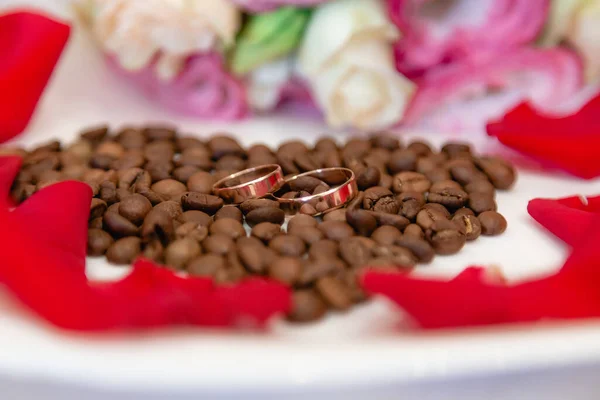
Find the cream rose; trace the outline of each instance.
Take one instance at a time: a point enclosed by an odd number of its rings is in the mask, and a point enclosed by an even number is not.
[[[90,0],[91,9],[88,20],[95,36],[104,50],[115,56],[120,65],[127,70],[139,70],[145,67],[157,57],[156,66],[158,75],[165,79],[170,79],[179,73],[186,58],[193,53],[200,53],[218,50],[233,43],[241,23],[241,13],[231,1],[227,0]]]
[[[338,0],[318,7],[310,23],[299,53],[299,66],[301,72],[310,84],[314,99],[322,109],[330,125],[334,127],[353,127],[368,130],[374,130],[388,127],[401,120],[415,86],[402,75],[396,71],[393,57],[392,44],[399,37],[399,33],[388,19],[384,0]]]

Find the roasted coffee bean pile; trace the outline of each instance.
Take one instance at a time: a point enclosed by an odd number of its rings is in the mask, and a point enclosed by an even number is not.
[[[415,264],[431,262],[435,254],[453,254],[481,235],[499,235],[507,228],[506,220],[496,210],[495,189],[508,189],[515,182],[515,171],[511,165],[501,159],[474,155],[466,143],[447,143],[438,153],[426,143],[417,141],[404,146],[397,137],[383,134],[366,139],[353,137],[340,147],[332,138],[322,137],[312,148],[299,141],[284,142],[275,152],[261,144],[244,149],[231,135],[214,135],[206,141],[178,134],[175,129],[165,126],[147,126],[110,131],[108,127],[98,127],[84,131],[77,141],[65,147],[55,141],[28,151],[21,149],[1,149],[0,154],[20,154],[25,161],[11,191],[15,201],[22,202],[41,188],[63,180],[73,179],[85,182],[93,189],[89,226],[88,251],[90,256],[105,256],[112,264],[130,264],[137,256],[144,256],[175,270],[186,271],[191,275],[213,277],[219,284],[230,284],[250,275],[267,276],[292,286],[294,306],[289,318],[295,321],[317,320],[330,309],[345,310],[366,298],[357,285],[356,277],[366,268],[409,271]],[[295,174],[323,167],[348,167],[355,172],[360,194],[345,208],[326,213],[322,219],[300,213],[288,220],[287,230],[282,229],[286,216],[279,203],[270,199],[249,200],[238,206],[224,204],[222,199],[211,194],[212,185],[216,180],[248,167],[274,163],[281,165],[285,174]],[[289,196],[301,196],[326,190],[330,187],[317,179],[295,181]]]

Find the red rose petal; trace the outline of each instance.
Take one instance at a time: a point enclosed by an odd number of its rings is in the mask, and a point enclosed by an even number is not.
[[[29,12],[17,12],[0,16],[0,83],[0,142],[6,141],[23,131],[27,125],[68,39],[70,32],[69,26],[41,15]]]

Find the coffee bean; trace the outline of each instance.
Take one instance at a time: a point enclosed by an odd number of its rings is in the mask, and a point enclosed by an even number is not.
[[[89,221],[88,226],[89,229],[103,229],[103,221],[102,223],[103,218],[102,217],[98,217]]]
[[[148,172],[140,168],[131,168],[119,171],[118,172],[118,188],[131,189],[135,187],[142,188],[140,187],[149,188],[151,184],[151,178]]]
[[[354,230],[348,223],[340,221],[325,221],[318,225],[318,228],[324,233],[325,237],[332,240],[341,241],[350,237],[354,236]]]
[[[107,136],[109,129],[107,125],[98,125],[100,126],[91,127],[83,131],[79,134],[81,138],[87,140],[91,142],[99,142],[103,140]]]
[[[94,154],[91,159],[89,163],[92,168],[100,169],[105,170],[109,170],[112,166],[113,162],[115,162],[116,158],[106,154]]]
[[[153,141],[161,140],[170,141],[174,140],[176,134],[176,130],[174,127],[165,125],[151,125],[144,127],[142,133],[148,140]]]
[[[394,175],[393,179],[392,188],[395,193],[410,192],[414,192],[423,193],[428,191],[431,187],[431,183],[425,175],[415,172],[410,171],[406,171]]]
[[[138,235],[139,231],[138,227],[127,219],[119,214],[110,212],[104,214],[103,219],[103,225],[107,231],[115,237],[135,236]]]
[[[495,189],[494,185],[487,180],[477,180],[470,183],[465,186],[465,190],[469,193],[483,193],[488,194],[495,197]]]
[[[422,174],[425,174],[432,171],[441,166],[439,162],[433,157],[419,157],[417,160],[415,167],[415,171]]]
[[[427,156],[432,153],[432,149],[430,145],[428,143],[420,141],[414,141],[407,146],[407,149],[411,151],[417,155],[418,157],[422,157]]]
[[[106,251],[114,242],[113,238],[106,232],[100,229],[88,229],[87,254],[90,256],[99,256],[104,255]]]
[[[119,214],[127,219],[136,225],[140,225],[143,221],[146,215],[152,210],[152,206],[149,200],[143,196],[139,194],[134,194],[129,196],[120,202],[119,210]]]
[[[365,190],[373,186],[377,186],[380,181],[381,177],[381,173],[379,169],[375,167],[366,167],[359,172],[356,176],[356,182],[358,186],[359,190]]]
[[[227,218],[225,219],[221,219],[212,223],[209,229],[211,235],[222,234],[228,236],[234,240],[240,237],[246,237],[246,232],[243,226],[239,221],[232,219]]]
[[[182,195],[181,200],[181,204],[184,210],[195,210],[202,211],[210,215],[215,214],[224,204],[223,200],[219,197],[207,194],[195,192],[189,192]]]
[[[446,255],[455,254],[462,249],[466,241],[466,238],[464,234],[460,232],[456,224],[448,220],[439,220],[434,222],[426,232],[426,236],[428,240],[433,247],[437,254]]]
[[[323,217],[323,221],[339,221],[346,222],[346,209],[338,209],[326,213]]]
[[[155,208],[147,214],[141,228],[141,236],[146,243],[152,240],[159,240],[165,247],[170,241],[175,239],[175,229],[173,223],[173,219],[166,211]]]
[[[175,220],[179,218],[183,212],[180,204],[174,201],[164,201],[154,207],[155,210],[158,210],[166,212],[170,217],[171,218]]]
[[[187,237],[194,240],[198,242],[202,242],[208,235],[208,228],[200,224],[193,222],[188,222],[183,224],[176,228],[175,233],[178,238],[183,238]]]
[[[119,210],[120,202],[119,204],[118,202],[111,205],[107,208],[106,213],[113,212],[119,214]]]
[[[509,189],[513,185],[516,180],[516,172],[513,166],[504,160],[496,157],[483,157],[475,160],[476,165],[485,173],[494,186],[496,188],[504,190]]]
[[[216,276],[217,272],[224,269],[226,265],[224,257],[214,254],[201,255],[201,256],[194,259],[188,263],[187,268],[188,273],[192,276],[212,277]]]
[[[154,142],[147,144],[144,149],[144,157],[149,161],[153,161],[170,162],[173,158],[175,151],[174,147],[172,143],[168,141],[154,141]]]
[[[193,148],[185,149],[176,161],[176,165],[180,167],[183,166],[192,166],[197,168],[203,171],[210,171],[213,167],[213,163],[211,159],[211,156],[209,151],[203,147],[195,147]]]
[[[249,199],[240,204],[240,208],[244,215],[245,215],[254,210],[259,208],[270,207],[275,208],[279,208],[280,206],[278,202],[274,200],[264,199]]]
[[[221,135],[217,136],[213,136],[207,143],[210,150],[211,150],[213,159],[217,160],[227,155],[232,155],[240,157],[244,157],[245,154],[243,149],[239,143],[232,137],[225,135]]]
[[[173,179],[165,179],[154,183],[151,187],[151,189],[158,194],[169,198],[174,196],[183,194],[187,191],[187,187],[182,183]]]
[[[406,192],[398,195],[396,199],[400,206],[399,214],[412,221],[414,221],[418,213],[424,205],[425,201],[424,194],[415,192]]]
[[[96,155],[108,156],[109,157],[115,159],[122,157],[125,152],[125,150],[122,145],[116,142],[107,141],[99,144],[95,151]]]
[[[494,211],[485,211],[477,217],[481,224],[481,234],[488,236],[493,236],[498,235],[504,233],[507,227],[507,222],[505,218],[500,214]]]
[[[415,153],[410,150],[405,149],[401,149],[393,152],[391,156],[387,166],[389,170],[392,174],[396,174],[400,172],[407,171],[414,171],[416,166],[417,156]]]
[[[195,210],[191,210],[182,213],[177,220],[182,223],[193,222],[203,226],[208,227],[212,224],[213,220],[209,215],[201,211]]]
[[[374,212],[372,214],[375,218],[379,226],[380,225],[388,225],[396,227],[400,231],[404,230],[410,223],[408,219],[400,215],[384,213]]]
[[[342,260],[335,258],[320,257],[320,258],[310,260],[304,263],[301,275],[298,281],[298,285],[305,286],[312,284],[321,278],[330,275],[337,275],[343,272],[346,268],[346,266]]]
[[[466,192],[461,189],[447,188],[428,193],[428,198],[427,198],[430,203],[435,203],[440,204],[448,208],[452,209],[456,209],[462,207],[468,202],[469,196]]]
[[[453,217],[464,216],[473,216],[475,215],[473,211],[470,208],[464,207],[455,211],[455,212],[453,215]]]
[[[317,320],[323,317],[327,311],[327,306],[321,296],[311,289],[305,289],[292,292],[292,308],[288,317],[289,321],[300,322],[308,322]]]
[[[180,182],[186,184],[191,177],[198,172],[202,172],[197,167],[188,165],[186,166],[179,167],[173,170],[173,177]]]
[[[324,183],[322,183],[315,188],[312,193],[313,195],[320,194],[326,192],[332,188],[328,185]]]
[[[279,235],[272,239],[269,243],[269,247],[275,251],[279,254],[284,256],[299,257],[303,255],[306,249],[304,242],[299,237],[291,235]]]
[[[456,142],[449,142],[442,147],[441,151],[446,154],[451,158],[455,158],[460,155],[467,154],[471,154],[471,148],[468,143]]]
[[[212,175],[208,172],[203,171],[199,171],[190,176],[187,182],[187,187],[190,192],[196,192],[206,194],[211,194],[213,185],[215,181]]]
[[[131,264],[136,257],[141,253],[141,239],[137,237],[125,237],[114,242],[106,251],[106,258],[111,264],[124,265]]]
[[[250,272],[256,274],[264,274],[266,271],[267,264],[264,259],[264,254],[265,248],[259,240],[259,245],[253,244],[238,244],[237,249],[237,253],[240,260],[244,267]],[[250,237],[245,239],[251,239]]]
[[[429,208],[431,209],[423,209],[418,213],[416,219],[416,223],[424,230],[432,229],[431,228],[435,222],[440,221],[447,220],[448,216],[444,213],[438,210]]]
[[[386,189],[391,190],[393,182],[393,177],[390,175],[386,174],[382,174],[378,185],[380,187],[382,187]]]
[[[341,159],[340,154],[336,151],[329,151],[322,155],[322,163],[324,168],[341,167],[343,166],[343,163]]]
[[[323,184],[324,182],[317,178],[310,176],[302,176],[292,180],[288,184],[292,191],[306,191],[312,193],[316,187]]]
[[[111,204],[119,201],[119,195],[117,191],[116,185],[112,182],[108,181],[105,181],[100,184],[99,193],[99,198],[107,203]],[[126,189],[123,189],[128,195],[132,194]],[[123,196],[123,200],[127,196]]]
[[[91,220],[100,217],[102,217],[105,213],[107,209],[107,203],[100,199],[94,198],[91,200],[89,220],[90,219]]]
[[[457,182],[452,180],[442,180],[444,181],[440,181],[433,183],[430,189],[430,192],[436,192],[448,189],[462,190],[462,186]]]
[[[300,214],[291,218],[288,222],[287,227],[287,231],[291,233],[293,232],[293,231],[296,227],[305,226],[309,226],[316,227],[318,223],[317,222],[314,218],[306,215],[302,215]]]
[[[310,246],[309,253],[309,257],[314,260],[325,258],[336,258],[338,253],[339,246],[337,242],[328,239],[324,239],[314,243]]]
[[[432,183],[435,183],[441,181],[451,180],[451,175],[448,169],[439,167],[423,173]]]
[[[206,252],[211,253],[222,255],[226,255],[230,252],[235,251],[235,244],[233,240],[229,235],[221,234],[210,234],[202,243],[202,247]]]
[[[238,207],[234,206],[224,206],[218,211],[216,213],[214,217],[215,221],[221,219],[226,218],[230,218],[235,220],[241,223],[243,222],[243,216],[241,211]]]
[[[143,149],[146,143],[146,138],[142,132],[138,129],[129,127],[125,127],[119,131],[116,137],[117,141],[126,149]]]
[[[142,257],[153,261],[157,263],[162,263],[164,255],[164,247],[162,243],[158,240],[153,240],[148,243],[144,245],[144,248],[142,252]]]
[[[370,236],[373,231],[377,228],[377,219],[373,216],[371,212],[364,210],[357,209],[355,210],[348,210],[346,213],[346,218],[347,222],[359,235],[364,236]]]
[[[253,227],[251,231],[251,235],[261,240],[266,243],[270,241],[275,237],[282,233],[280,225],[268,222],[264,222],[258,224]]]
[[[316,242],[320,240],[324,237],[323,233],[317,227],[313,226],[301,226],[294,229],[294,231],[289,234],[299,237],[309,246]]]
[[[381,245],[391,245],[398,239],[402,236],[401,232],[396,227],[389,225],[385,225],[376,229],[371,235],[371,239]]]
[[[405,235],[395,240],[395,245],[408,249],[414,255],[419,262],[424,263],[430,263],[433,259],[435,252],[432,246],[426,241],[419,237],[414,236],[405,234]]]
[[[485,193],[472,193],[469,198],[469,206],[477,215],[482,213],[486,211],[496,211],[497,207],[496,203],[492,195]]]
[[[308,203],[304,203],[300,208],[298,212],[303,215],[312,216],[313,216],[319,213],[318,212],[317,209],[310,204]]]
[[[167,265],[175,269],[180,270],[184,268],[187,263],[199,256],[201,252],[201,248],[197,241],[191,238],[185,237],[187,238],[178,239],[169,244],[165,250],[165,261]]]
[[[236,171],[240,171],[246,169],[246,161],[239,157],[234,155],[225,155],[218,160],[215,164],[215,169],[217,170]]]
[[[440,204],[436,203],[428,203],[424,205],[423,204],[423,209],[428,210],[432,210],[439,213],[443,214],[446,218],[450,218],[451,214],[448,209],[444,206]]]
[[[481,235],[482,227],[480,221],[473,215],[462,214],[464,215],[455,215],[452,219],[453,222],[459,226],[461,231],[465,234],[467,241],[471,241],[476,239]]]
[[[291,257],[277,257],[273,262],[268,265],[268,275],[270,278],[289,286],[294,285],[298,281],[302,271],[302,263],[300,259]]]
[[[400,206],[393,195],[391,191],[379,186],[378,186],[367,189],[364,193],[363,206],[366,210],[370,210],[384,213],[397,214],[399,210]]]
[[[452,178],[464,186],[474,181],[479,180],[486,179],[485,175],[476,169],[475,165],[471,161],[462,159],[456,159],[451,161],[448,165],[449,170]]]
[[[328,276],[320,279],[316,282],[315,286],[317,290],[329,305],[333,308],[339,310],[347,310],[352,304],[351,296],[348,288],[341,283],[338,279]]]
[[[320,164],[318,163],[317,158],[308,152],[299,152],[294,155],[293,160],[294,163],[300,171],[305,172],[311,171],[320,168]]]
[[[339,251],[342,259],[348,264],[352,266],[356,266],[365,265],[372,256],[372,250],[376,245],[374,241],[370,239],[361,237],[354,237],[347,240],[340,242]]]
[[[403,247],[393,245],[389,246],[377,246],[373,248],[372,252],[374,257],[388,260],[388,262],[395,266],[399,267],[406,268],[414,266],[417,260],[411,251]]]
[[[277,224],[283,224],[285,217],[285,212],[279,208],[269,207],[261,207],[253,210],[246,215],[246,223],[252,227],[260,223],[265,222],[269,222]]]

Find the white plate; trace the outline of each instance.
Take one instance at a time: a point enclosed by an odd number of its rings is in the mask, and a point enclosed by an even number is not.
[[[565,388],[576,395],[569,386],[561,386],[567,377],[581,389],[596,386],[593,375],[600,360],[600,323],[593,321],[569,324],[537,325],[428,333],[396,330],[399,320],[389,302],[378,300],[344,315],[333,315],[318,324],[298,328],[277,320],[268,334],[236,334],[187,329],[140,335],[84,337],[58,332],[34,319],[24,310],[7,298],[0,301],[0,388],[9,398],[42,396],[46,398],[86,397],[101,393],[145,393],[144,398],[204,395],[245,395],[311,393],[312,398],[325,392],[344,393],[344,398],[373,398],[373,393],[438,398],[480,398],[482,387],[473,384],[473,377],[487,376],[485,389],[496,387],[500,391],[484,392],[486,398],[505,396],[524,398],[526,393],[557,395]],[[17,142],[29,145],[53,138],[70,141],[83,126],[107,121],[114,125],[155,121],[173,121],[186,130],[203,136],[222,129],[235,133],[243,143],[264,142],[273,146],[286,139],[299,138],[310,142],[327,129],[318,121],[307,121],[284,116],[263,118],[236,124],[209,124],[172,115],[130,90],[104,68],[102,57],[94,49],[86,35],[76,31],[30,127]],[[468,265],[499,265],[512,281],[555,271],[562,263],[568,249],[536,225],[526,212],[527,200],[536,197],[556,197],[577,194],[591,195],[600,193],[600,180],[586,182],[562,176],[551,176],[523,172],[513,192],[499,194],[497,203],[511,225],[506,234],[498,238],[482,238],[456,256],[436,258],[433,264],[420,270],[421,274],[452,276]],[[97,259],[89,263],[90,276],[103,279],[122,275],[126,270],[112,267]],[[550,379],[541,384],[521,386],[518,392],[511,392],[515,372],[539,379]],[[471,137],[481,150],[493,145],[483,136]],[[448,137],[424,132],[430,142],[438,144]]]

